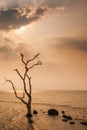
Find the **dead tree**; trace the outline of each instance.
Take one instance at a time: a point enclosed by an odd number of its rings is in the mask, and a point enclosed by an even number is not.
[[[22,104],[23,102],[27,108],[28,113],[27,111],[27,117],[32,117],[31,108],[31,103],[32,99],[31,90],[32,90],[31,85],[31,75],[30,77],[28,73],[29,71],[29,70],[38,65],[42,65],[42,62],[41,61],[37,61],[37,63],[33,64],[29,67],[29,63],[35,60],[40,54],[39,53],[34,56],[33,58],[26,61],[25,62],[24,56],[21,52],[20,54],[22,63],[24,64],[24,75],[22,76],[18,69],[15,69],[15,71],[16,71],[18,75],[21,79],[23,83],[23,90],[24,88],[23,96],[22,97],[18,96],[14,83],[12,81],[5,78],[6,82],[9,82],[10,83],[12,87],[16,98],[19,98],[17,99],[21,100]],[[24,99],[26,94],[27,98],[28,96],[28,101],[25,101]],[[29,87],[27,87],[26,80],[27,78],[28,80]]]

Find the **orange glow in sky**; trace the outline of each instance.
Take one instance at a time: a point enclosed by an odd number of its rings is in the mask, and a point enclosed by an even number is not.
[[[60,0],[52,0],[36,1],[32,0],[29,1],[25,0],[23,3],[19,0],[15,4],[14,0],[10,1],[2,0],[2,3],[0,0],[0,90],[6,89],[10,90],[9,84],[7,87],[3,87],[4,77],[8,77],[10,79],[14,81],[19,91],[21,88],[21,82],[19,78],[13,70],[13,69],[18,68],[22,73],[23,69],[20,59],[20,52],[23,52],[27,59],[40,51],[40,55],[39,59],[41,59],[44,65],[37,67],[30,71],[30,75],[32,76],[32,85],[34,89],[47,89],[70,90],[87,90],[87,18],[86,14],[87,10],[87,0],[81,0],[77,1],[69,0],[62,1]]]

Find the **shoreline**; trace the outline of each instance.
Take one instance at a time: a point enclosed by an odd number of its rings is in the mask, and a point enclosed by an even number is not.
[[[35,110],[37,110],[38,114],[36,115],[33,114],[32,120],[33,118],[33,124],[34,130],[53,130],[58,129],[65,130],[65,127],[68,130],[73,130],[77,129],[81,130],[85,130],[87,129],[87,125],[84,125],[79,122],[83,122],[83,121],[87,122],[87,110],[85,111],[84,111],[80,109],[73,109],[62,106],[43,105],[39,104],[32,104],[32,111]],[[0,109],[0,114],[1,112],[0,119],[0,129],[3,130],[4,125],[7,129],[5,130],[10,130],[12,128],[14,130],[19,130],[17,129],[23,130],[23,129],[27,130],[28,127],[29,129],[29,125],[28,123],[25,114],[26,116],[26,109],[24,105],[20,103],[16,104],[9,103],[9,105],[5,105],[8,103],[4,103],[2,102],[0,106],[1,106]],[[59,114],[58,116],[49,116],[47,112],[48,112],[49,109],[53,109],[51,108],[58,110]],[[63,116],[62,111],[64,111],[66,115],[67,115],[71,116],[73,120],[63,121],[63,117],[61,116]],[[20,123],[24,124],[22,127]],[[74,124],[71,123],[74,122]]]

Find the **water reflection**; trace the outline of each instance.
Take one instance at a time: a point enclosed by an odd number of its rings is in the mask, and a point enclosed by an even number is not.
[[[34,130],[33,123],[33,122],[32,118],[27,118],[28,120],[29,126],[29,130]]]

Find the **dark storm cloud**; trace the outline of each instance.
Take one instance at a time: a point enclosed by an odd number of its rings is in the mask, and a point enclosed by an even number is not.
[[[58,50],[59,49],[66,49],[73,50],[71,49],[79,50],[83,52],[86,52],[87,50],[87,39],[73,38],[68,38],[63,37],[59,38],[54,38],[54,41],[53,39],[51,45],[53,48]]]
[[[75,6],[78,10],[79,5],[85,6],[86,4],[87,6],[87,0],[47,0],[39,1],[37,0],[37,5],[48,5],[46,6],[53,9],[63,7],[66,9],[71,9],[71,7],[74,11]],[[81,8],[80,7],[80,9],[81,9]]]
[[[34,11],[36,12],[30,16],[30,13],[32,13],[31,9],[26,9],[28,10],[24,9],[26,10],[15,8],[14,9],[4,10],[0,11],[0,29],[3,30],[7,30],[19,28],[22,26],[24,26],[28,24],[38,20],[38,18],[39,20],[41,16],[43,16],[46,10],[45,8],[40,8]]]
[[[84,5],[83,6],[87,5],[87,0],[75,0],[77,1],[73,0],[0,0],[0,30],[9,30],[19,28],[22,26],[28,25],[29,24],[33,22],[35,22],[40,19],[40,18],[46,14],[46,13],[51,15],[52,11],[53,13],[56,9],[56,15],[59,12],[64,11],[68,9],[72,9],[74,11],[75,6],[77,10],[80,9],[82,9],[81,6],[78,7],[78,5]],[[49,12],[51,11],[51,13]],[[65,10],[62,10],[63,9]]]
[[[20,28],[22,26],[28,25],[29,24],[38,20],[44,15],[47,10],[47,7],[45,6],[40,6],[40,8],[37,4],[36,5],[34,0],[33,1],[29,0],[31,1],[25,0],[26,1],[22,0],[15,0],[9,1],[11,0],[5,1],[7,0],[1,0],[0,3],[0,30],[8,30]]]
[[[14,7],[23,7],[28,5],[32,5],[34,2],[34,0],[0,0],[0,10],[4,9],[8,9]]]
[[[44,15],[44,12],[47,11],[47,8],[43,8],[39,7],[36,11],[35,15]]]
[[[87,0],[43,0],[43,4],[45,4],[49,7],[54,8],[59,7],[72,8],[73,6],[77,6],[77,8],[79,4],[83,4],[83,5],[87,4]],[[37,0],[37,2],[38,4],[38,0]],[[42,5],[42,2],[41,3]]]
[[[87,0],[0,0],[0,9],[7,9],[15,7],[20,7],[18,8],[23,7],[21,8],[28,6],[33,6],[31,7],[36,6],[37,7],[46,6],[50,8],[63,7],[61,6],[65,7],[69,7],[78,6],[76,5],[81,4],[86,5],[87,4]]]

